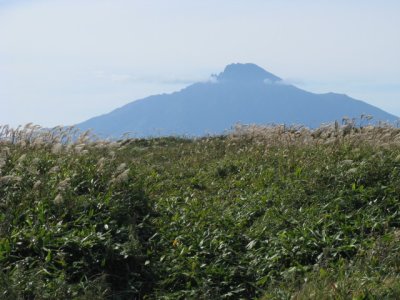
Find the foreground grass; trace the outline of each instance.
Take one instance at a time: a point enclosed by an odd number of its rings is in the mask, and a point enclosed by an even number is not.
[[[400,298],[400,215],[400,163],[399,130],[392,128],[324,128],[314,131],[276,127],[240,130],[226,136],[199,139],[165,138],[142,140],[129,140],[118,143],[79,141],[68,146],[60,144],[60,135],[47,136],[45,140],[29,139],[24,135],[1,143],[0,174],[0,291],[5,299],[42,299],[65,298],[90,299],[133,299],[138,298],[161,299],[393,299]]]

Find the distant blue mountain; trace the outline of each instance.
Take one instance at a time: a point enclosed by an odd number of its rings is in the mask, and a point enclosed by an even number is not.
[[[132,102],[107,114],[95,117],[77,125],[77,127],[84,130],[91,129],[97,134],[103,137],[119,137],[129,132],[138,137],[153,136],[180,135],[199,136],[207,134],[219,134],[229,129],[236,123],[247,124],[273,124],[302,125],[313,128],[322,124],[342,120],[343,116],[359,118],[363,114],[373,115],[375,121],[395,122],[397,117],[362,101],[351,98],[346,95],[333,93],[319,94],[308,92],[286,83],[280,78],[268,72],[254,64],[232,64],[227,66],[223,72],[218,75],[214,75],[210,81],[195,83],[177,92],[170,94],[155,95]]]

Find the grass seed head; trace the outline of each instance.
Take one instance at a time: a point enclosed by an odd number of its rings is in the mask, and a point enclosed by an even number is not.
[[[119,173],[123,172],[126,168],[127,164],[126,166],[126,163],[122,163],[117,167],[116,172]]]
[[[67,177],[67,178],[60,182],[59,183],[57,189],[59,191],[63,192],[69,189],[70,187],[70,183],[71,179]]]
[[[15,184],[21,182],[22,178],[18,176],[10,175],[5,175],[7,176],[0,177],[0,186],[10,185],[11,184]]]
[[[61,205],[64,201],[64,200],[61,194],[59,194],[54,198],[53,202],[57,205]]]
[[[52,148],[52,152],[53,154],[57,154],[61,153],[61,152],[63,148],[62,144],[60,143],[56,143]]]
[[[1,157],[0,158],[0,171],[1,169],[1,168],[5,166],[6,164],[6,159]]]
[[[120,174],[115,178],[112,180],[113,182],[118,184],[119,183],[124,183],[128,182],[129,178],[129,174],[130,170],[129,168],[127,169]]]
[[[42,183],[40,180],[38,180],[34,183],[33,188],[33,190],[37,190],[41,187]]]
[[[60,167],[59,166],[55,166],[53,167],[49,170],[49,174],[55,174],[59,172],[60,171]]]

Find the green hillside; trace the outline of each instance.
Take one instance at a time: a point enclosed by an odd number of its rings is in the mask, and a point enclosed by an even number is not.
[[[133,139],[116,142],[94,141],[86,134],[71,142],[72,130],[55,129],[48,133],[30,126],[16,131],[3,126],[0,131],[0,299],[400,299],[400,129],[386,126],[367,127],[340,126],[336,124],[311,131],[302,128],[268,127],[240,127],[223,136],[194,139],[176,137],[147,139]]]

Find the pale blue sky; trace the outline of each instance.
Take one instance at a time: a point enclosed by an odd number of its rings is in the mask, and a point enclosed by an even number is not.
[[[340,92],[363,100],[400,116],[400,0],[338,0],[334,1],[322,0],[195,0],[148,0],[144,1],[122,0],[0,0],[0,124],[16,125],[31,122],[45,126],[74,124],[96,115],[105,113],[117,107],[147,95],[178,90],[192,82],[207,79],[210,74],[222,71],[225,65],[234,62],[252,62],[304,89],[316,92]]]

